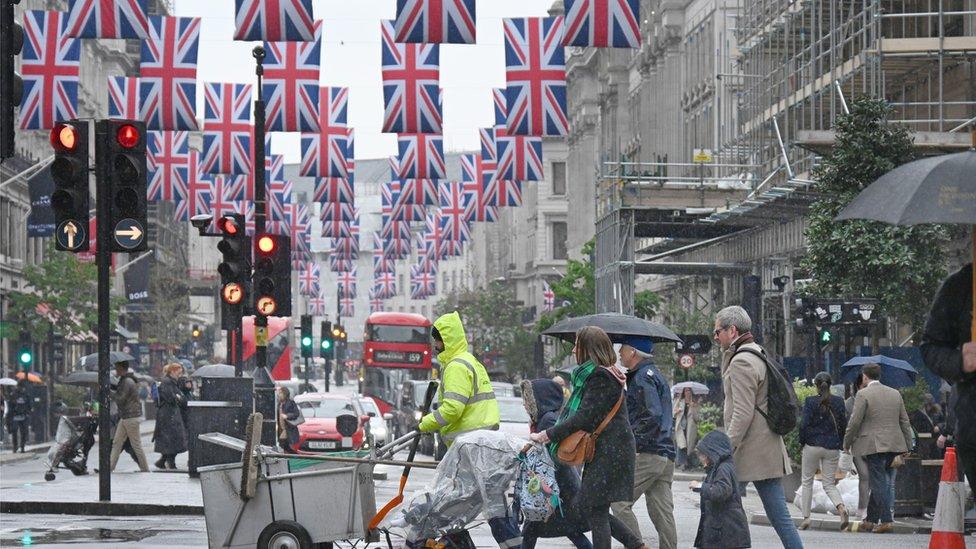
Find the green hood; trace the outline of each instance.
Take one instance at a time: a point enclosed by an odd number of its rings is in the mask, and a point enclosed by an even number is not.
[[[445,350],[437,355],[441,365],[445,366],[454,358],[468,350],[468,344],[460,317],[457,311],[442,315],[434,322],[434,326],[439,332],[443,340],[445,346]]]

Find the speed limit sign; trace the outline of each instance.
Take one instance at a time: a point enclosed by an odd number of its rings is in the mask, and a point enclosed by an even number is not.
[[[679,365],[685,369],[689,369],[694,366],[695,362],[694,355],[690,354],[684,354],[679,357]]]

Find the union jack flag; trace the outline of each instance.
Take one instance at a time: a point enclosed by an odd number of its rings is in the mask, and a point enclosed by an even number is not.
[[[568,132],[568,121],[566,113],[566,89],[564,53],[561,43],[563,28],[563,17],[504,19],[506,63],[506,96],[508,133],[514,135],[565,136]]]
[[[320,130],[314,133],[302,133],[301,140],[302,159],[300,170],[301,176],[348,178],[349,140],[349,130],[347,126],[348,88],[340,87],[321,87],[319,98],[319,124]]]
[[[340,306],[339,313],[339,317],[352,317],[355,315],[354,298],[343,298],[339,300]]]
[[[139,93],[139,79],[136,77],[110,76],[108,79],[108,116],[111,118],[118,118],[132,120],[138,120],[140,116]]]
[[[446,164],[444,158],[442,137],[423,134],[399,134],[398,139],[399,155],[397,161],[397,179],[426,179],[437,180],[446,178]]]
[[[150,131],[148,135],[147,145],[147,165],[149,173],[148,200],[153,201],[179,201],[186,200],[190,160],[188,148],[188,139],[189,133],[185,131],[165,132]]]
[[[438,195],[437,181],[429,179],[408,179],[403,181],[399,193],[395,196],[394,205],[394,211],[398,205],[414,205],[418,206],[433,205],[437,205]]]
[[[189,155],[187,189],[186,199],[177,201],[174,216],[174,220],[186,222],[196,215],[209,214],[212,188],[212,180],[200,170],[199,153],[193,149],[189,149]]]
[[[315,40],[307,42],[265,42],[266,58],[264,64],[264,77],[262,87],[263,98],[267,102],[266,131],[301,132],[316,132],[320,130],[318,118],[319,102],[319,82],[321,47],[321,21],[315,21]]]
[[[306,204],[288,204],[286,210],[286,221],[288,225],[288,233],[294,245],[295,249],[306,255],[311,254],[311,245],[310,222],[308,208]]]
[[[436,270],[432,272],[424,266],[418,264],[416,265],[411,265],[411,299],[419,300],[436,295]]]
[[[358,269],[354,266],[351,270],[344,272],[337,273],[337,282],[339,293],[342,297],[355,297],[357,293],[357,287]]]
[[[355,131],[352,127],[348,129],[347,148],[347,180],[353,185],[355,178]]]
[[[374,271],[374,275],[377,276],[382,273],[395,273],[395,261],[384,257],[382,253],[382,247],[373,255]]]
[[[351,236],[349,237],[337,238],[333,239],[331,253],[343,258],[353,260],[359,258],[358,239]]]
[[[353,184],[346,179],[334,177],[327,177],[325,178],[316,178],[314,184],[314,201],[324,203],[338,203],[354,204],[354,191]]]
[[[287,208],[292,201],[292,195],[293,185],[291,181],[279,180],[272,179],[268,185],[267,194],[268,216],[275,221],[284,221]]]
[[[392,272],[382,272],[374,274],[374,292],[379,298],[388,299],[394,297],[396,294],[396,275]]]
[[[196,82],[200,19],[163,16],[152,16],[150,20],[150,37],[142,42],[140,69],[140,94],[142,119],[146,121],[148,130],[196,130]]]
[[[318,264],[313,262],[307,262],[299,274],[299,291],[301,295],[310,296],[316,296],[321,293],[320,274],[320,268]]]
[[[440,209],[441,213],[440,224],[448,240],[463,242],[468,241],[471,237],[470,229],[467,219],[467,198],[464,191],[464,184],[460,182],[445,182],[440,185]]]
[[[371,294],[369,300],[370,309],[370,313],[381,312],[385,312],[385,305],[383,299]]]
[[[640,0],[567,0],[565,7],[565,26],[562,46],[631,48],[639,48],[641,44],[639,21],[638,17]]]
[[[385,105],[383,133],[423,133],[440,134],[442,130],[442,116],[439,83],[439,53],[437,45],[397,44],[394,39],[393,25],[388,21],[383,21],[381,26],[382,42],[382,75]]]
[[[491,204],[487,192],[492,176],[487,171],[481,155],[471,154],[465,154],[461,156],[463,190],[465,194],[466,218],[468,222],[493,222],[497,220],[498,214],[496,206]]]
[[[236,0],[234,40],[245,41],[313,41],[315,32],[312,11],[312,0]]]
[[[501,128],[497,128],[495,140],[498,162],[496,174],[496,178],[504,180],[527,181],[539,181],[544,179],[542,148],[542,138],[518,135],[510,135]]]
[[[250,143],[252,130],[250,120],[251,96],[251,85],[224,83],[205,83],[205,103],[203,141],[203,170],[212,174],[248,174],[251,170]]]
[[[522,191],[521,182],[512,180],[505,180],[494,178],[486,191],[487,199],[492,205],[500,207],[516,207],[522,205]]]
[[[410,254],[411,238],[393,238],[391,239],[384,239],[383,244],[383,254],[384,258],[395,260],[408,258]]]
[[[547,282],[543,279],[543,312],[550,312],[554,310],[555,294]]]
[[[237,202],[238,206],[237,213],[245,217],[245,234],[252,237],[256,231],[256,225],[255,214],[256,210],[255,203],[248,200]]]
[[[463,255],[464,247],[464,242],[445,239],[440,242],[440,255],[445,258],[454,257],[459,257]]]
[[[394,24],[397,43],[423,43],[427,44],[446,43],[475,44],[476,40],[476,17],[475,0],[397,0],[397,14]]]
[[[343,203],[325,203],[321,205],[320,219],[323,221],[329,221],[336,220],[349,223],[355,221],[355,212],[354,208],[351,204]]]
[[[322,226],[321,237],[338,238],[348,237],[351,236],[351,229],[348,221],[343,221],[339,218],[327,219],[321,219]]]
[[[343,258],[336,255],[330,255],[329,259],[330,263],[330,270],[336,273],[347,272],[353,269],[353,260],[351,259]]]
[[[235,181],[235,176],[213,175],[212,180],[210,197],[211,196],[210,208],[214,215],[215,219],[227,214],[236,213],[240,208],[239,204],[243,197],[242,188]]]
[[[270,153],[270,135],[266,135],[265,142],[265,163],[264,180],[266,188],[273,181],[280,181],[284,179],[284,164],[283,155],[274,155]],[[255,174],[256,170],[252,169],[247,175],[243,176],[245,179],[245,191],[247,200],[254,200],[255,182]],[[249,158],[254,158],[255,139],[252,125],[251,130],[251,150],[249,154]]]
[[[326,306],[327,308],[327,300],[319,294],[311,297],[307,300],[308,314],[315,316],[327,316]]]
[[[23,79],[23,92],[20,108],[20,129],[52,129],[57,121],[76,119],[77,113],[80,62],[80,44],[78,40],[65,37],[67,18],[63,12],[28,10],[24,12],[24,34],[21,71]]]
[[[68,23],[65,36],[75,38],[136,39],[147,39],[149,35],[146,0],[69,0]]]
[[[492,93],[494,109],[494,126],[503,126],[507,124],[507,109],[506,88],[493,88]]]

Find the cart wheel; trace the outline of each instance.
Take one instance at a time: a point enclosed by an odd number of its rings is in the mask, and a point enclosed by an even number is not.
[[[310,536],[304,527],[299,523],[292,521],[277,521],[266,526],[259,536],[257,544],[257,549],[312,549],[312,544]]]
[[[323,542],[319,543],[314,543],[312,546],[313,549],[333,549],[333,542]]]
[[[56,476],[54,472],[49,471],[45,473],[44,478],[47,481],[51,481],[55,480]]]

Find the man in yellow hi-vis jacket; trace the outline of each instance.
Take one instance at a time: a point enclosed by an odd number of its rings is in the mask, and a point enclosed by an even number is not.
[[[438,352],[438,359],[441,365],[441,382],[438,392],[438,408],[422,418],[419,427],[420,431],[426,433],[437,431],[447,446],[452,445],[456,438],[465,433],[477,430],[497,430],[499,423],[499,411],[491,383],[485,368],[468,350],[468,343],[459,314],[455,311],[441,316],[433,323],[432,336],[434,349]],[[514,517],[495,517],[488,520],[494,538],[501,549],[521,548],[521,535]]]

